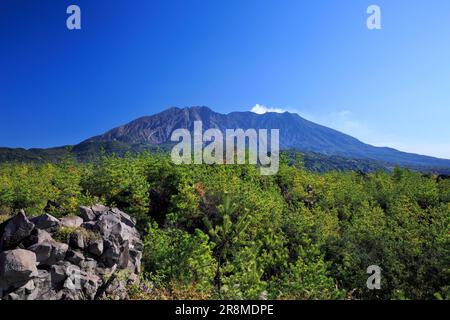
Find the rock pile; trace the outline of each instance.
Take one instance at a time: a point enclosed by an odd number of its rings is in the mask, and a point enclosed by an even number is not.
[[[0,299],[11,300],[45,300],[66,299],[70,300],[87,299],[126,299],[127,295],[126,285],[138,282],[143,246],[135,226],[136,221],[125,213],[115,208],[110,208],[100,205],[89,207],[80,207],[79,215],[59,219],[47,214],[28,219],[23,211],[0,225]]]

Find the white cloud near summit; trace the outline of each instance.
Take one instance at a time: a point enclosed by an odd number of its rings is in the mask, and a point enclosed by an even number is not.
[[[251,112],[258,114],[263,114],[272,112],[277,113],[283,113],[287,111],[287,110],[279,108],[272,108],[264,106],[265,105],[256,104],[251,110]]]

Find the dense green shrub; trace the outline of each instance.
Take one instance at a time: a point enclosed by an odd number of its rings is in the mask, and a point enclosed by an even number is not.
[[[330,172],[320,174],[304,170],[301,160],[288,162],[283,157],[277,176],[260,176],[256,166],[174,165],[166,154],[145,154],[121,157],[109,156],[90,164],[79,164],[68,159],[58,164],[0,164],[0,221],[22,208],[34,215],[45,211],[58,216],[75,214],[78,206],[99,202],[118,207],[136,217],[145,243],[143,266],[145,276],[157,285],[159,297],[188,297],[246,299],[270,298],[279,299],[337,299],[346,297],[368,299],[450,299],[450,181],[399,168],[390,173],[382,171],[368,174],[353,172]],[[382,268],[381,290],[367,290],[367,268],[372,264]]]

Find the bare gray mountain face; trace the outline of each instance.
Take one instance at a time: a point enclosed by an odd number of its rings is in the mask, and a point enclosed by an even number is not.
[[[111,130],[103,134],[84,141],[79,145],[88,145],[94,143],[109,143],[114,141],[132,145],[144,144],[157,145],[170,143],[171,132],[182,127],[193,133],[194,121],[202,121],[204,130],[215,128],[223,132],[227,129],[280,129],[280,148],[319,153],[330,156],[339,156],[357,159],[367,159],[385,162],[395,165],[414,166],[445,167],[450,168],[450,160],[441,159],[402,152],[391,148],[375,147],[364,143],[355,138],[332,129],[316,124],[301,117],[297,114],[287,112],[283,113],[273,113],[257,114],[250,112],[234,112],[227,114],[217,113],[206,107],[194,107],[190,108],[171,108],[158,114],[137,119],[127,124]]]
[[[273,113],[257,114],[250,112],[234,112],[227,114],[220,114],[206,107],[192,107],[190,108],[171,108],[155,115],[143,117],[94,137],[88,139],[77,145],[46,149],[22,149],[0,148],[0,161],[32,161],[41,162],[59,160],[70,154],[80,161],[90,161],[95,159],[104,151],[108,154],[114,153],[120,155],[129,152],[134,153],[146,150],[166,149],[175,143],[170,140],[172,132],[177,129],[183,128],[193,132],[195,121],[202,121],[203,130],[214,128],[219,129],[224,133],[226,129],[280,129],[280,150],[287,150],[304,153],[306,165],[311,162],[311,167],[321,166],[325,163],[331,169],[345,168],[353,170],[355,166],[372,169],[377,168],[390,169],[397,165],[428,172],[450,173],[450,160],[440,159],[432,157],[402,152],[391,148],[383,147],[375,147],[364,143],[350,136],[307,120],[294,113]]]
[[[28,219],[23,211],[0,225],[0,299],[9,300],[46,300],[113,299],[125,299],[127,295],[127,285],[138,283],[143,246],[138,232],[135,228],[135,220],[125,213],[115,208],[111,209],[101,205],[90,207],[80,207],[79,216],[66,217],[59,219],[47,214]]]

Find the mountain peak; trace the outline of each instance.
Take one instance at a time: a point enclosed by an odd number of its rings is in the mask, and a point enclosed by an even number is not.
[[[131,145],[158,145],[171,143],[170,138],[173,131],[182,128],[187,129],[192,132],[195,121],[202,121],[204,130],[216,128],[223,132],[227,129],[280,129],[280,149],[295,149],[300,151],[313,152],[329,155],[358,159],[368,159],[390,163],[396,165],[450,167],[450,160],[446,160],[406,153],[393,149],[375,147],[364,143],[355,138],[332,129],[317,124],[307,120],[295,113],[286,112],[282,113],[270,113],[258,114],[251,112],[232,112],[228,114],[218,113],[206,106],[183,107],[185,108],[172,107],[155,115],[142,117],[122,126],[113,129],[101,135],[87,140],[82,143],[91,143],[95,142],[102,143],[116,141]]]

